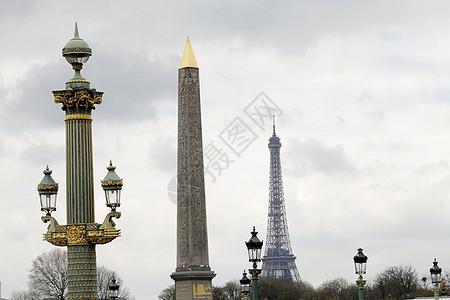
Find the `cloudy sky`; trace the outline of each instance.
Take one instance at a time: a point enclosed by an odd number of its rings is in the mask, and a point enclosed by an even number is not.
[[[116,222],[123,235],[111,243],[97,248],[98,263],[118,272],[136,299],[156,299],[159,292],[172,283],[170,276],[176,265],[176,208],[171,181],[176,173],[177,101],[177,72],[186,37],[190,38],[200,69],[204,145],[213,145],[230,159],[229,165],[220,172],[211,166],[214,176],[206,177],[210,263],[217,276],[213,283],[217,285],[239,278],[244,268],[249,267],[244,241],[248,239],[253,224],[265,240],[268,201],[270,117],[261,117],[257,123],[249,112],[264,100],[277,110],[277,132],[283,144],[281,151],[285,197],[291,241],[301,278],[316,286],[328,279],[339,277],[355,280],[352,258],[359,246],[369,255],[367,280],[390,265],[412,264],[420,275],[427,274],[435,256],[443,269],[450,271],[449,247],[450,177],[450,2],[443,1],[286,1],[281,5],[270,1],[160,2],[138,1],[0,1],[0,154],[2,214],[0,221],[0,276],[3,297],[9,298],[12,291],[26,289],[28,271],[34,257],[55,247],[41,240],[47,225],[42,223],[36,188],[46,164],[53,170],[53,177],[60,185],[58,209],[54,214],[61,224],[65,223],[65,201],[64,112],[53,101],[52,90],[63,89],[74,72],[61,56],[61,49],[73,35],[74,22],[78,21],[80,34],[94,50],[82,73],[96,89],[105,92],[102,103],[93,113],[96,220],[101,223],[108,211],[100,184],[110,158],[117,166],[116,172],[124,179],[122,218]],[[227,138],[226,129],[239,120],[253,133],[250,143],[236,150]]]

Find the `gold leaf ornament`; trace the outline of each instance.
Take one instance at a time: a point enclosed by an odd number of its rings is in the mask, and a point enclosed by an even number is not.
[[[84,240],[84,234],[85,230],[82,227],[74,225],[70,225],[72,226],[68,226],[68,240],[69,244],[79,244],[83,242]]]

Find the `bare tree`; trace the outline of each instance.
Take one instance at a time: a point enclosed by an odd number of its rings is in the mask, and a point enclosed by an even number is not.
[[[215,286],[213,286],[212,289],[212,298],[215,300],[228,300],[225,294],[223,287]]]
[[[113,271],[104,266],[97,267],[97,278],[98,290],[99,300],[106,300],[110,299],[111,293],[110,295],[109,285],[114,277],[115,280],[117,285],[118,283],[119,287],[118,299],[129,299],[130,295],[128,288],[124,287],[123,280]]]
[[[66,252],[58,248],[46,253],[44,253],[36,257],[32,262],[32,267],[28,276],[29,280],[28,286],[31,293],[39,295],[42,297],[54,298],[59,300],[63,300],[67,299],[67,288],[68,284],[67,279],[67,259]]]
[[[33,292],[27,291],[13,291],[12,295],[10,300],[26,300],[35,299],[39,299],[40,296],[32,293]]]
[[[310,284],[305,281],[296,282],[283,280],[285,279],[270,277],[260,277],[259,286],[259,293],[261,299],[274,300],[280,300],[303,299],[317,299],[314,289]]]
[[[418,276],[416,270],[410,265],[388,267],[382,272],[378,274],[370,286],[373,296],[377,299],[383,299],[391,297],[390,299],[404,299],[415,296],[420,286]]]
[[[162,290],[158,296],[158,299],[161,300],[175,300],[175,285],[171,285],[166,288],[167,289]]]
[[[51,251],[41,254],[32,261],[32,267],[29,274],[28,291],[21,291],[15,292],[15,297],[11,300],[20,300],[41,299],[45,297],[61,300],[66,300],[68,284],[67,277],[67,260],[66,251],[57,248]],[[115,272],[103,266],[97,267],[97,273],[99,300],[109,299],[110,295],[109,286],[113,277],[116,279],[116,283],[120,286],[119,291],[118,299],[123,300],[129,299],[130,295],[129,290],[124,286],[123,281]]]
[[[230,281],[226,282],[223,288],[223,290],[228,300],[240,300],[241,298],[241,286],[238,280],[233,280],[235,281]]]
[[[358,299],[358,295],[357,288],[356,284],[351,283],[347,280],[343,278],[337,278],[335,279],[326,281],[319,286],[316,291],[316,295],[318,299],[336,299],[343,300]]]

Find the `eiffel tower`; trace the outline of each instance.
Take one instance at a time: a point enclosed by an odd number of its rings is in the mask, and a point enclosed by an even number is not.
[[[284,198],[280,157],[280,150],[281,146],[280,139],[275,132],[275,119],[273,125],[273,134],[269,141],[268,147],[270,151],[270,172],[269,195],[269,199],[268,220],[266,242],[265,253],[262,259],[262,276],[267,277],[271,277],[283,279],[287,281],[301,281],[300,276],[295,261],[296,258],[292,252],[289,235]]]

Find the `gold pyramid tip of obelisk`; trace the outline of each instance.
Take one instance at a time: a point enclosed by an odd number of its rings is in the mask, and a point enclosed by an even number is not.
[[[192,47],[190,43],[189,37],[188,36],[186,42],[185,46],[181,60],[179,68],[180,69],[189,67],[194,68],[198,68],[197,62],[195,57],[194,54]]]

